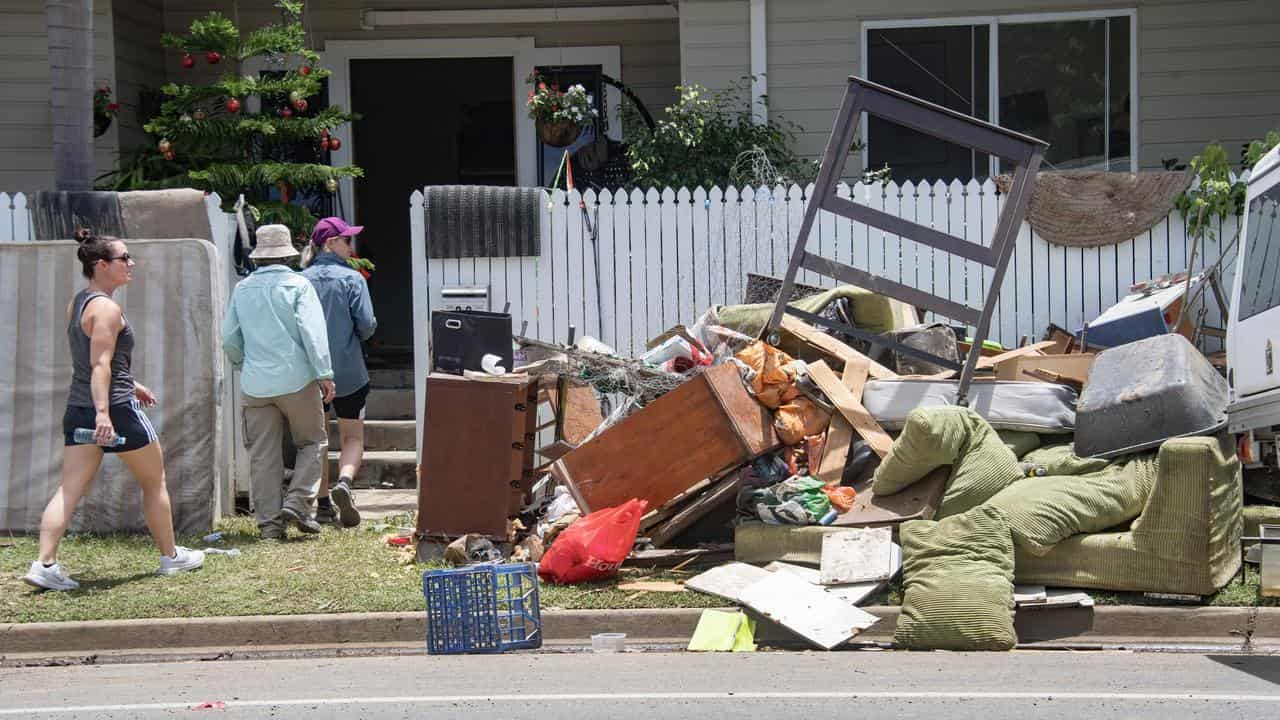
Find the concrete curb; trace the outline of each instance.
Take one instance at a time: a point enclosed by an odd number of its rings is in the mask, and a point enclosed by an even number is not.
[[[301,652],[326,648],[394,646],[403,647],[425,642],[425,615],[421,612],[222,617],[10,624],[0,624],[0,659],[82,656],[100,654],[153,654],[198,649],[203,653],[222,648],[235,655],[258,648],[294,648]],[[1019,635],[1024,647],[1136,647],[1141,646],[1234,648],[1247,651],[1280,649],[1280,608],[1235,608],[1104,606],[1091,609],[1023,610],[1016,615]],[[544,639],[550,643],[587,643],[594,632],[624,632],[637,643],[682,642],[693,634],[701,609],[650,609],[646,610],[559,610],[543,612]],[[865,607],[882,620],[856,639],[860,643],[891,643],[898,607]],[[808,644],[773,623],[762,623],[758,633],[761,644],[784,648],[808,648]]]

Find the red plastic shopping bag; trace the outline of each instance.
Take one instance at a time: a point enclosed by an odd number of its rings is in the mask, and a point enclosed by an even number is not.
[[[559,534],[539,564],[538,575],[544,581],[561,584],[585,582],[612,577],[632,550],[638,532],[640,520],[648,506],[646,501],[633,499],[621,505],[596,511],[578,520]]]

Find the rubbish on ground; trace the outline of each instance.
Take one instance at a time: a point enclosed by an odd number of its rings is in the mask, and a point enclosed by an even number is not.
[[[1094,600],[1087,593],[1074,589],[1046,588],[1046,599],[1042,602],[1033,603],[1025,606],[1026,609],[1058,609],[1074,607],[1094,607]]]
[[[721,505],[732,502],[739,492],[740,486],[739,474],[735,472],[722,479],[688,503],[666,521],[654,526],[648,531],[651,541],[658,546],[664,545]]]
[[[1067,383],[1079,389],[1087,383],[1096,355],[1092,353],[1079,353],[1067,355],[1046,355],[1022,356],[996,364],[996,377],[1000,380],[1036,380]],[[1056,378],[1051,380],[1041,373],[1053,373]]]
[[[745,511],[751,512],[762,521],[769,524],[810,525],[819,523],[832,509],[831,502],[823,491],[824,484],[811,476],[791,476],[784,481],[768,488],[745,491],[739,498],[739,507]]]
[[[840,367],[854,358],[863,354],[829,334],[819,331],[813,326],[789,315],[783,315],[781,330],[784,336],[791,336],[801,343],[815,355],[815,359],[829,358],[836,361]],[[882,380],[899,378],[898,374],[877,362],[868,361],[868,370],[870,377]]]
[[[1280,545],[1268,544],[1263,544],[1262,557],[1260,568],[1260,594],[1264,597],[1280,597]],[[1260,528],[1260,538],[1280,538],[1280,525],[1262,524]]]
[[[229,548],[231,549],[207,547],[202,550],[207,555],[220,555],[234,557],[241,555],[241,552],[239,548]]]
[[[1198,605],[1202,604],[1203,598],[1199,595],[1174,593],[1144,592],[1143,596],[1148,599],[1170,604],[1194,605]]]
[[[455,566],[463,566],[478,563],[501,562],[503,558],[501,552],[487,536],[474,533],[464,535],[449,543],[444,552],[444,560]]]
[[[829,650],[845,642],[858,633],[877,622],[878,618],[799,578],[785,573],[768,573],[766,577],[752,584],[742,591],[741,603],[809,640],[819,647]]]
[[[809,375],[824,393],[831,397],[840,413],[851,426],[872,448],[882,458],[886,456],[893,442],[864,406],[834,374],[822,360],[809,366]]]
[[[626,633],[598,633],[591,636],[593,653],[617,653],[626,651],[625,643],[626,637]]]
[[[533,563],[502,564],[485,564],[462,568],[427,571],[423,576],[423,591],[426,603],[428,655],[497,652],[541,647],[543,639],[536,567]]]
[[[1043,604],[1047,602],[1047,595],[1045,586],[1041,585],[1031,585],[1015,584],[1013,595],[1015,603],[1018,607],[1035,604]]]
[[[892,542],[892,530],[887,527],[850,530],[823,536],[820,570],[820,582],[824,585],[833,585],[890,580],[901,568],[901,548]]]
[[[544,545],[538,536],[531,534],[519,541],[515,546],[513,550],[511,560],[514,562],[531,562],[536,563],[540,561],[545,554]]]
[[[671,567],[686,567],[692,563],[709,563],[732,559],[734,547],[731,543],[695,548],[674,548],[633,551],[624,562],[624,567],[664,568]]]
[[[886,581],[880,581],[833,585],[823,585],[820,581],[820,570],[794,564],[775,561],[766,565],[765,569],[771,572],[785,572],[796,576],[854,605],[860,605],[876,592],[885,587]]]
[[[556,480],[568,486],[584,512],[620,504],[632,498],[646,500],[651,507],[659,507],[700,481],[739,466],[779,446],[770,413],[747,394],[736,367],[730,365],[713,366],[588,441],[554,463],[551,471]]]
[[[1070,434],[1077,426],[1076,412],[1077,393],[1069,387],[1043,382],[974,381],[969,391],[969,405],[996,429],[1022,430],[1044,434]],[[861,403],[885,430],[902,430],[909,412],[919,407],[956,406],[957,382],[948,380],[872,380],[867,383]]]
[[[1191,335],[1191,313],[1183,313],[1183,320],[1179,328],[1170,327],[1175,321],[1187,290],[1186,273],[1169,278],[1167,283],[1158,282],[1153,286],[1130,294],[1085,325],[1082,335],[1087,346],[1115,347],[1136,342],[1147,338],[1170,333],[1183,333]],[[1201,273],[1191,278],[1191,293],[1196,293],[1204,277]]]
[[[626,592],[642,591],[647,592],[655,592],[678,593],[685,591],[685,586],[680,583],[672,581],[634,581],[617,584],[617,589]]]
[[[557,486],[553,492],[555,497],[547,507],[542,518],[545,523],[553,523],[561,517],[570,513],[580,513],[580,509],[570,493],[568,488],[563,486]]]
[[[753,652],[757,648],[754,641],[755,621],[741,611],[728,611],[709,609],[703,611],[687,648],[690,651],[727,652]]]
[[[889,335],[902,346],[923,351],[929,354],[956,364],[960,363],[955,332],[947,325],[942,322],[923,325],[918,325],[893,332]],[[899,375],[932,375],[949,369],[932,361],[906,353],[900,348],[892,352],[894,366]]]
[[[412,543],[412,535],[392,535],[394,536],[387,537],[385,541],[387,545],[395,547],[406,547]]]
[[[1227,423],[1228,384],[1224,378],[1186,338],[1175,334],[1165,334],[1100,352],[1094,363],[1089,382],[1081,396],[1078,408],[1075,447],[1080,456],[1108,457],[1156,447],[1169,438],[1213,434]]]
[[[623,561],[630,553],[635,542],[640,519],[646,506],[645,501],[634,499],[616,507],[599,510],[582,518],[561,533],[544,555],[538,567],[538,574],[543,580],[554,583],[577,583],[607,578],[616,574]]]
[[[421,438],[422,458],[418,480],[418,508],[416,534],[458,536],[477,532],[500,542],[508,538],[508,519],[521,513],[536,476],[532,435],[536,426],[537,383],[528,378],[492,377],[482,381],[432,372],[426,380],[424,419]]]
[[[847,513],[853,509],[857,494],[853,487],[841,486],[833,487],[825,483],[821,489],[833,506],[833,509],[840,513]]]
[[[830,487],[844,482],[845,474],[850,462],[850,452],[854,445],[854,428],[842,414],[836,414],[833,418],[827,434],[823,457],[818,467],[817,477]],[[869,359],[859,354],[846,362],[842,373],[841,382],[853,398],[860,402],[868,375]]]
[[[743,594],[748,587],[770,575],[769,571],[746,563],[732,562],[711,569],[686,581],[684,585],[689,589],[723,598],[741,604]]]
[[[496,364],[506,368],[513,367],[512,342],[512,320],[510,314],[473,310],[437,310],[431,312],[432,368],[437,371],[461,376],[465,371],[483,371],[483,357],[488,354],[496,355],[499,359]]]
[[[208,543],[212,543],[221,542],[224,536],[222,532],[214,532],[206,535],[202,538],[203,542]]]
[[[199,703],[191,707],[192,710],[223,709],[226,709],[226,704],[222,701],[214,701],[212,702],[205,702]]]

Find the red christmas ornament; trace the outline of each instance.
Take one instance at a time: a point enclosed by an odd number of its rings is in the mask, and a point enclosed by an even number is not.
[[[298,70],[299,74],[305,76],[309,75],[311,72],[311,67],[306,65],[302,65]]]
[[[329,133],[327,129],[322,129],[320,133],[321,137],[325,139],[329,138]]]
[[[189,54],[185,54],[182,59],[182,66],[187,69],[193,68],[195,64],[194,58]]]
[[[306,112],[308,105],[306,99],[301,98],[293,102],[294,109],[295,107],[298,112]]]
[[[163,152],[163,156],[166,161],[173,161],[177,155],[171,150]]]
[[[158,144],[158,149],[163,153],[167,153],[171,151],[171,142],[167,139],[161,139]]]
[[[208,51],[206,55],[207,62],[212,65],[213,64],[218,64],[222,58],[221,54],[216,51]]]
[[[233,113],[238,113],[241,108],[241,102],[236,98],[232,97],[226,101],[225,107],[228,112]]]
[[[341,143],[339,139],[335,137],[330,137],[328,141],[328,146],[329,150],[334,151],[338,150],[341,146]]]
[[[278,114],[283,118],[287,119],[292,117],[293,113],[292,109],[287,106],[285,106],[279,109]]]

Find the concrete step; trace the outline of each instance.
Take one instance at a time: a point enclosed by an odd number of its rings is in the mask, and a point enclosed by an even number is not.
[[[371,389],[366,402],[366,420],[413,420],[415,416],[414,406],[415,400],[415,392],[412,386],[405,388],[384,388],[375,386]]]
[[[416,488],[416,451],[365,451],[359,472],[354,479],[354,488]],[[338,463],[339,453],[335,450],[330,450],[329,457],[330,479],[336,481],[338,474]]]
[[[412,388],[414,384],[414,372],[412,368],[405,369],[371,368],[369,372],[371,387],[376,388]]]
[[[415,435],[416,431],[415,420],[365,420],[364,425],[365,453],[372,451],[390,451],[399,450],[416,451]],[[337,421],[332,419],[329,422],[329,449],[335,451],[340,449],[340,442]]]
[[[355,502],[365,522],[374,522],[379,521],[390,515],[405,515],[417,510],[417,489],[365,489],[355,492]]]

